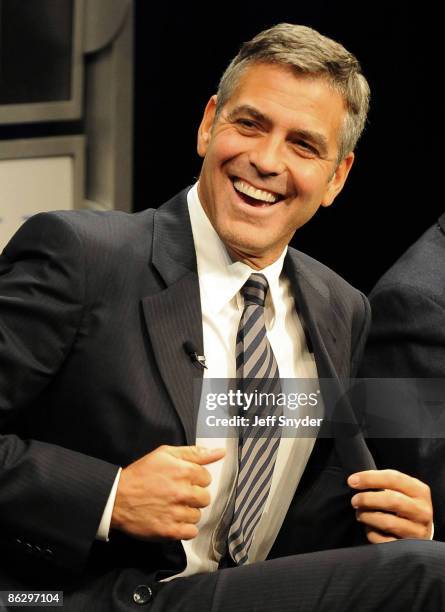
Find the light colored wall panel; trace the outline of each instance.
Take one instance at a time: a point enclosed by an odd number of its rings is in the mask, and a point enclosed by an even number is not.
[[[1,201],[0,224],[0,251],[4,247],[9,239],[26,219],[35,213],[47,210],[73,209],[73,159],[69,156],[52,158],[8,160],[0,161],[0,185]]]
[[[73,136],[0,142],[0,251],[26,218],[39,212],[80,208],[84,206],[83,194],[84,190],[85,138],[78,136]]]

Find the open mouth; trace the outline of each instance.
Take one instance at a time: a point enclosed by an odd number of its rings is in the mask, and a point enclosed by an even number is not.
[[[243,180],[237,177],[232,177],[232,184],[239,197],[246,203],[255,207],[269,207],[274,205],[284,199],[284,195],[269,191],[257,188]]]

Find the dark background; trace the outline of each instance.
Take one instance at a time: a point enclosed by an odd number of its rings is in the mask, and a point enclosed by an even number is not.
[[[200,161],[196,153],[196,132],[205,103],[215,91],[219,77],[242,43],[263,29],[281,21],[306,24],[341,42],[357,56],[370,83],[372,94],[369,122],[356,153],[356,161],[345,188],[332,207],[320,210],[311,222],[296,233],[292,244],[327,264],[366,293],[381,275],[423,231],[435,221],[444,208],[442,199],[443,97],[444,78],[441,19],[431,3],[423,3],[410,7],[403,3],[318,1],[307,4],[277,1],[262,5],[257,2],[199,4],[164,2],[154,5],[146,0],[136,0],[136,68],[134,209],[156,207],[185,186],[192,183],[199,173]]]
[[[24,11],[23,3],[16,0],[0,0],[0,104],[12,104],[67,100],[70,98],[72,41],[71,36],[73,15],[73,0],[51,0],[27,1]]]

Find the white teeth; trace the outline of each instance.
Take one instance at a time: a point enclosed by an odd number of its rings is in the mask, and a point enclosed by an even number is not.
[[[237,178],[233,183],[236,190],[248,196],[261,201],[271,203],[275,203],[279,198],[279,196],[266,191],[255,188],[252,186]]]

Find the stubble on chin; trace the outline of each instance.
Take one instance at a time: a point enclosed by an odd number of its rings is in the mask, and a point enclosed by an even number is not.
[[[254,239],[253,233],[250,236],[243,233],[227,232],[228,233],[218,234],[224,245],[229,256],[233,262],[241,262],[255,269],[262,269],[279,257],[282,249],[268,249],[267,246]],[[254,232],[259,230],[251,230]]]

